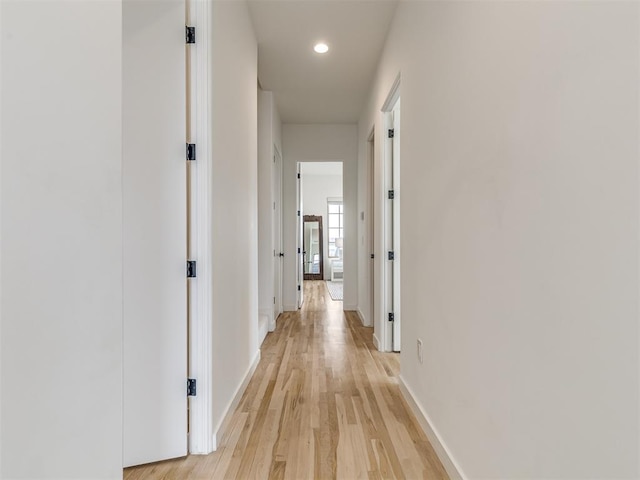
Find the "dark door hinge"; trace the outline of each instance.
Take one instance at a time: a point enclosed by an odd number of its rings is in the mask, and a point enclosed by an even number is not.
[[[191,396],[195,397],[197,393],[197,383],[196,379],[188,378],[187,381],[187,396]]]
[[[195,161],[196,159],[196,145],[194,144],[187,143],[186,146],[186,160],[191,161]]]
[[[393,322],[394,320],[394,313],[388,313],[388,321]]]
[[[187,262],[187,278],[195,278],[196,276],[196,261],[192,261],[190,260],[188,261]]]
[[[301,287],[299,284],[297,287],[298,291],[302,290],[301,289]]]
[[[375,256],[372,252],[372,254],[370,254],[370,258],[373,259],[375,258]]]
[[[297,251],[297,253],[300,254],[301,252],[301,250],[298,246]]]
[[[195,27],[190,26],[186,26],[186,44],[195,44]]]
[[[394,251],[389,251],[388,254],[388,260],[393,260],[395,259],[395,255]]]
[[[389,190],[388,193],[388,199],[394,199],[395,195],[395,191],[393,190]]]
[[[300,210],[297,210],[297,215],[299,218],[300,214]]]
[[[297,178],[300,179],[301,178],[301,174],[299,173],[297,173]]]
[[[394,138],[395,130],[393,129],[388,129],[388,138]]]

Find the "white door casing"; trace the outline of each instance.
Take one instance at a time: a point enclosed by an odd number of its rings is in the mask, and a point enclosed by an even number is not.
[[[273,208],[273,234],[274,256],[274,303],[273,322],[269,330],[275,329],[277,316],[283,311],[282,302],[283,247],[282,242],[282,159],[280,154],[274,144],[274,155],[272,167],[272,187],[274,207]]]
[[[383,192],[382,223],[380,227],[382,231],[382,254],[381,263],[382,267],[381,288],[382,311],[381,350],[386,351],[400,351],[401,342],[400,333],[401,329],[400,294],[400,265],[401,261],[400,240],[400,185],[399,180],[400,144],[400,77],[398,75],[382,108],[383,140],[382,177],[380,180]],[[393,259],[390,259],[390,252],[393,252]],[[393,315],[393,321],[390,321],[389,315]],[[389,195],[392,190],[393,196]]]

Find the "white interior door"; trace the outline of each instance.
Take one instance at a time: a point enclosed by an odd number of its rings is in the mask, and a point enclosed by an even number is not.
[[[374,325],[376,317],[375,278],[375,224],[375,219],[376,215],[375,208],[375,187],[376,183],[375,172],[375,138],[372,133],[369,143],[369,164],[368,168],[369,174],[369,179],[368,218],[369,257],[369,294],[370,298],[369,319],[369,325]]]
[[[385,327],[384,349],[399,352],[401,348],[400,275],[401,254],[400,247],[400,194],[399,173],[400,151],[400,102],[398,98],[392,108],[386,115],[385,149],[384,172],[385,197],[384,212],[384,281],[385,319]]]
[[[398,352],[401,350],[401,305],[400,297],[401,291],[401,281],[400,270],[401,266],[400,219],[400,196],[401,192],[400,187],[400,138],[401,134],[400,119],[400,99],[398,99],[394,107],[392,112],[394,135],[392,146],[392,187],[394,191],[394,198],[392,201],[392,222],[393,248],[395,256],[393,263],[393,276],[392,289],[394,318],[393,325],[393,332],[392,336],[393,340],[393,351]]]
[[[186,229],[185,104],[185,0],[124,0],[123,5],[123,167],[124,273],[124,465],[129,466],[187,455],[187,406],[186,387],[187,365]]]
[[[389,192],[394,189],[393,182],[393,148],[394,144],[393,121],[393,113],[390,112],[385,115],[386,121],[384,148],[384,169],[383,173],[384,191],[384,223],[383,227],[384,235],[384,245],[382,262],[384,266],[383,281],[383,288],[384,308],[383,315],[384,335],[383,339],[384,347],[384,351],[389,351],[393,350],[393,322],[391,321],[390,314],[396,319],[396,314],[394,310],[394,297],[393,293],[394,283],[394,275],[393,266],[394,260],[389,259],[391,251],[395,256],[394,245],[393,216],[393,207],[394,199],[390,198]]]
[[[302,182],[300,170],[300,162],[297,165],[297,250],[298,254],[297,271],[298,308],[301,308],[304,300],[303,287],[304,257],[303,224],[304,226],[303,217]]]
[[[281,186],[282,182],[282,160],[279,151],[274,147],[274,160],[272,172],[273,176],[272,189],[274,198],[273,213],[273,234],[274,256],[274,311],[273,315],[275,328],[275,321],[280,313],[282,313],[282,270],[283,258],[282,235],[282,190]]]

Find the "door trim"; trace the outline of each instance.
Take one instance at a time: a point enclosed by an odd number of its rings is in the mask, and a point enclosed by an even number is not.
[[[381,207],[378,216],[379,221],[375,228],[379,231],[380,247],[379,251],[380,267],[379,323],[382,327],[379,340],[383,351],[393,351],[393,323],[389,322],[388,317],[389,312],[394,314],[394,322],[400,322],[400,309],[399,292],[401,287],[399,270],[400,266],[399,217],[399,187],[396,183],[399,179],[398,162],[396,158],[391,166],[390,164],[393,154],[394,140],[399,142],[399,138],[389,139],[387,134],[388,130],[394,128],[393,112],[400,99],[401,76],[398,74],[381,109],[382,117],[381,125],[383,126],[381,146],[382,150],[382,165],[380,178],[376,180],[381,187]],[[389,250],[394,250],[395,258],[392,262],[386,259]],[[387,190],[394,190],[395,194],[394,200],[389,200],[387,196]],[[393,236],[389,238],[389,231],[393,226]],[[390,276],[394,277],[392,287]]]
[[[274,257],[273,267],[274,271],[273,280],[273,291],[275,299],[275,309],[272,309],[272,318],[269,327],[269,331],[274,331],[276,327],[276,321],[280,314],[283,313],[283,274],[284,270],[283,261],[284,250],[283,239],[283,206],[282,208],[283,197],[282,193],[283,189],[283,161],[282,156],[276,144],[273,144],[273,155],[274,161],[271,165],[272,169],[272,190],[271,188],[272,200],[276,202],[277,209],[272,210],[272,239],[274,255],[278,255],[277,260]],[[276,177],[277,179],[277,189],[276,186]]]
[[[211,194],[212,188],[211,127],[211,115],[212,63],[210,41],[211,2],[187,0],[187,13],[189,25],[196,27],[196,45],[190,45],[187,51],[190,56],[191,97],[190,101],[192,142],[197,144],[197,161],[192,162],[191,192],[192,220],[189,227],[190,249],[198,263],[198,277],[191,284],[189,299],[190,318],[189,323],[189,377],[197,379],[197,396],[189,398],[189,454],[209,454],[216,449],[212,420],[213,407],[212,402],[213,387],[212,382],[212,307],[211,302],[212,280],[212,262],[211,221],[213,214]]]

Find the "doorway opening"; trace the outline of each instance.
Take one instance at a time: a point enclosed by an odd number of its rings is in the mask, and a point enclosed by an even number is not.
[[[299,201],[298,205],[299,215],[298,237],[299,259],[299,289],[302,294],[304,280],[323,280],[334,286],[335,298],[342,300],[342,291],[345,229],[343,195],[343,162],[335,161],[333,162],[302,162],[298,163],[299,175]]]

